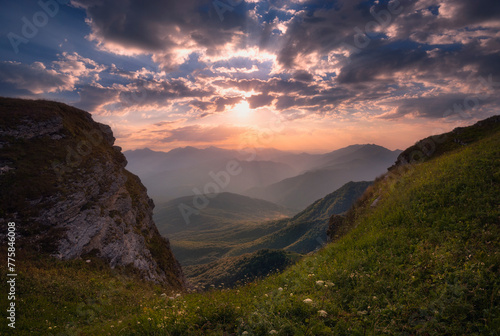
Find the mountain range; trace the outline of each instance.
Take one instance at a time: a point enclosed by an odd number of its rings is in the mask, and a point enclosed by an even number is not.
[[[392,166],[401,150],[392,151],[377,145],[368,144],[348,146],[325,154],[293,153],[272,149],[256,149],[244,151],[229,150],[212,147],[201,149],[192,147],[178,148],[165,153],[144,149],[124,152],[128,162],[127,169],[137,174],[146,186],[150,195],[158,203],[185,196],[214,192],[214,188],[205,188],[215,182],[219,185],[218,191],[235,193],[266,200],[291,209],[297,212],[306,208],[309,204],[339,188],[349,181],[369,181],[384,173],[387,167]],[[226,174],[227,166],[230,162],[238,166],[238,174],[230,175]],[[220,183],[215,176],[228,176],[227,183]]]

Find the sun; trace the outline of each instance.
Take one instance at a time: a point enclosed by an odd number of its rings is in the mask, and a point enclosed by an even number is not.
[[[252,114],[252,110],[246,100],[244,100],[234,106],[232,110],[236,118],[240,120],[244,120],[249,118]]]

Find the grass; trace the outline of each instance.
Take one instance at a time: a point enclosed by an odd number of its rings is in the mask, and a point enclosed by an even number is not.
[[[16,267],[18,275],[16,283],[16,302],[17,314],[15,330],[8,328],[5,322],[0,324],[0,334],[19,335],[114,335],[121,330],[129,329],[135,321],[136,316],[142,313],[142,307],[164,292],[160,286],[140,280],[139,276],[125,276],[122,270],[111,270],[108,265],[97,258],[89,257],[90,264],[84,260],[62,261],[17,249],[16,258]],[[5,264],[1,266],[1,292],[6,293]]]

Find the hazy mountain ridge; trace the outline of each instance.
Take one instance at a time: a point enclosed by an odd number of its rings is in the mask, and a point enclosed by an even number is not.
[[[339,188],[348,181],[363,181],[372,180],[386,172],[387,168],[394,163],[401,151],[391,151],[383,147],[375,145],[352,145],[316,158],[315,168],[294,177],[288,178],[274,184],[263,187],[258,187],[248,190],[245,194],[270,201],[274,203],[297,209],[304,208],[316,200]]]
[[[175,148],[168,152],[161,152],[144,149],[123,152],[129,161],[127,169],[139,175],[146,186],[151,196],[159,203],[172,199],[195,194],[192,190],[196,189],[203,193],[205,185],[215,181],[211,175],[226,171],[229,162],[235,162],[240,172],[235,176],[230,176],[230,182],[218,191],[240,193],[254,186],[265,186],[296,174],[296,170],[285,163],[267,160],[246,152],[210,147],[203,149],[191,147]],[[269,153],[263,150],[263,156],[267,158]]]
[[[241,173],[231,177],[230,182],[218,191],[230,192],[266,200],[299,211],[350,181],[363,181],[372,180],[385,172],[387,167],[393,164],[401,150],[391,151],[383,147],[371,144],[353,145],[324,154],[295,153],[285,152],[271,148],[263,149],[229,150],[213,147],[202,149],[191,147],[177,148],[167,152],[157,152],[146,149],[124,152],[129,162],[127,168],[140,176],[152,197],[159,203],[184,196],[211,192],[203,190],[206,185],[215,181],[211,175],[225,171],[227,163],[235,160],[241,169]]]

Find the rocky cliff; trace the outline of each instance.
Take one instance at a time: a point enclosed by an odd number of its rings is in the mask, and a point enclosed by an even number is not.
[[[99,258],[105,260],[111,267],[138,274],[145,279],[181,289],[184,285],[183,274],[170,249],[169,242],[161,237],[152,219],[153,203],[138,177],[125,170],[126,160],[119,147],[113,146],[115,140],[110,127],[93,121],[89,113],[60,103],[0,98],[0,224],[5,228],[7,222],[16,222],[19,247],[50,254],[61,259],[86,258]]]

